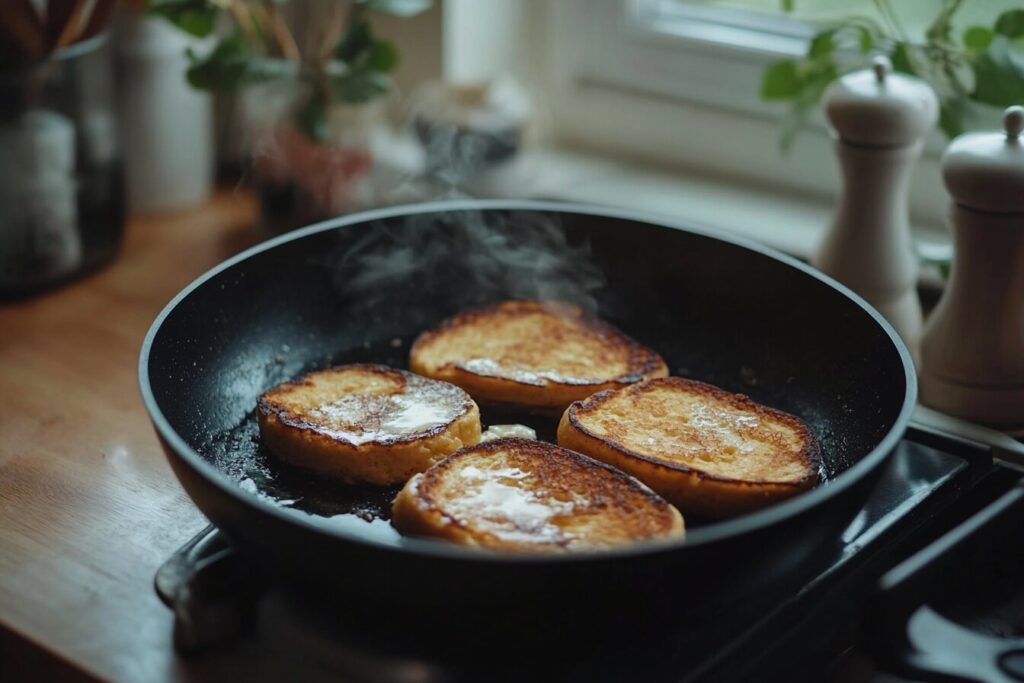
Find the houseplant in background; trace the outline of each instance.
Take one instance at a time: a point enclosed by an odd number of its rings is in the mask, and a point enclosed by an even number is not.
[[[808,113],[815,108],[828,85],[844,73],[866,67],[874,54],[887,54],[896,70],[916,75],[929,83],[940,97],[941,109],[939,126],[950,139],[971,128],[979,108],[991,108],[993,118],[1004,108],[1024,101],[1024,9],[1010,9],[994,16],[990,26],[970,25],[958,36],[953,22],[965,0],[944,0],[934,3],[936,13],[920,38],[911,35],[902,24],[891,0],[873,0],[881,21],[862,14],[852,15],[820,27],[809,43],[807,53],[801,58],[780,60],[769,65],[763,75],[760,94],[766,100],[791,102],[791,114],[783,130],[781,141],[784,148],[791,143]],[[782,0],[782,8],[790,13],[796,9],[797,0]]]
[[[196,88],[236,94],[247,101],[258,101],[252,170],[268,228],[280,231],[359,208],[365,201],[373,157],[369,143],[370,128],[381,112],[371,104],[392,89],[390,74],[399,58],[397,46],[375,34],[371,20],[376,11],[409,18],[429,8],[431,0],[368,0],[304,2],[300,8],[282,0],[150,0],[150,10],[195,36],[218,36],[209,51],[189,51],[188,81]],[[301,35],[295,23],[305,24]],[[296,9],[305,13],[298,22]]]
[[[945,0],[935,3],[935,13],[920,37],[914,36],[903,26],[891,0],[873,0],[880,20],[858,13],[820,26],[803,57],[776,61],[768,66],[763,75],[760,94],[763,99],[790,103],[790,112],[779,139],[783,150],[788,149],[811,111],[816,109],[828,85],[845,73],[866,67],[873,55],[888,54],[894,69],[920,77],[932,86],[940,100],[939,127],[949,140],[968,130],[994,126],[1004,107],[1024,103],[1024,9],[993,10],[991,25],[971,25],[958,32],[954,23],[965,4],[964,0]],[[922,262],[937,269],[944,278],[948,276],[951,258],[946,249],[920,255]],[[786,12],[794,12],[798,0],[780,0]]]

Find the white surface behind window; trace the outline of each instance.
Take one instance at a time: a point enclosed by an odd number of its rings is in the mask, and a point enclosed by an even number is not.
[[[802,194],[827,201],[836,196],[841,182],[832,146],[820,116],[799,136],[787,156],[780,153],[778,139],[786,105],[762,102],[757,95],[765,65],[783,56],[803,53],[812,26],[777,12],[757,12],[742,8],[759,0],[684,2],[677,0],[558,0],[545,5],[549,68],[545,84],[557,138],[572,145],[755,185],[761,195],[775,191],[794,197]],[[948,199],[941,184],[937,152],[944,142],[937,133],[924,159],[917,165],[911,190],[911,212],[915,228],[927,239],[943,239]]]

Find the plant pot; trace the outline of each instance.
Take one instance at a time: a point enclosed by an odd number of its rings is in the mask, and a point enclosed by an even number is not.
[[[303,101],[300,90],[285,84],[248,89],[244,105],[251,116],[257,109],[253,103],[260,102],[258,119],[254,122],[252,136],[252,179],[260,198],[263,222],[267,230],[276,234],[336,216],[369,208],[375,202],[372,178],[374,158],[370,140],[373,129],[383,116],[381,107],[375,104],[355,106],[335,105],[328,114],[328,137],[322,140],[314,140],[294,123],[297,104]]]
[[[369,144],[343,144],[330,141],[319,142],[312,140],[304,133],[289,125],[283,125],[261,135],[254,162],[254,177],[260,200],[262,218],[266,229],[276,234],[340,215],[367,208],[371,202],[372,189],[369,182],[374,160]]]

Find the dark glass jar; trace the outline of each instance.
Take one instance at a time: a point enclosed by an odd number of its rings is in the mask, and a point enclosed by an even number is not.
[[[122,240],[125,219],[123,177],[117,132],[112,63],[106,34],[73,45],[34,65],[13,67],[0,64],[0,296],[6,298],[31,293],[85,273],[112,259]]]

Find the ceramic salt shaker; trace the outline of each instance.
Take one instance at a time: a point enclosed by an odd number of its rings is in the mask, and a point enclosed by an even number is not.
[[[1024,107],[1014,106],[1004,111],[1004,131],[971,133],[958,137],[949,146],[942,159],[943,179],[952,198],[951,221],[955,251],[953,266],[949,282],[925,330],[921,346],[920,397],[923,404],[958,417],[1011,431],[1024,429],[1024,137]]]
[[[913,164],[921,153],[924,138],[936,123],[939,104],[932,88],[921,79],[893,72],[888,57],[875,57],[872,68],[848,74],[834,82],[825,93],[824,102],[842,172],[844,184],[837,212],[811,263],[855,291],[876,308],[896,328],[916,359],[922,324],[922,312],[916,289],[918,268],[911,238],[907,195]]]

